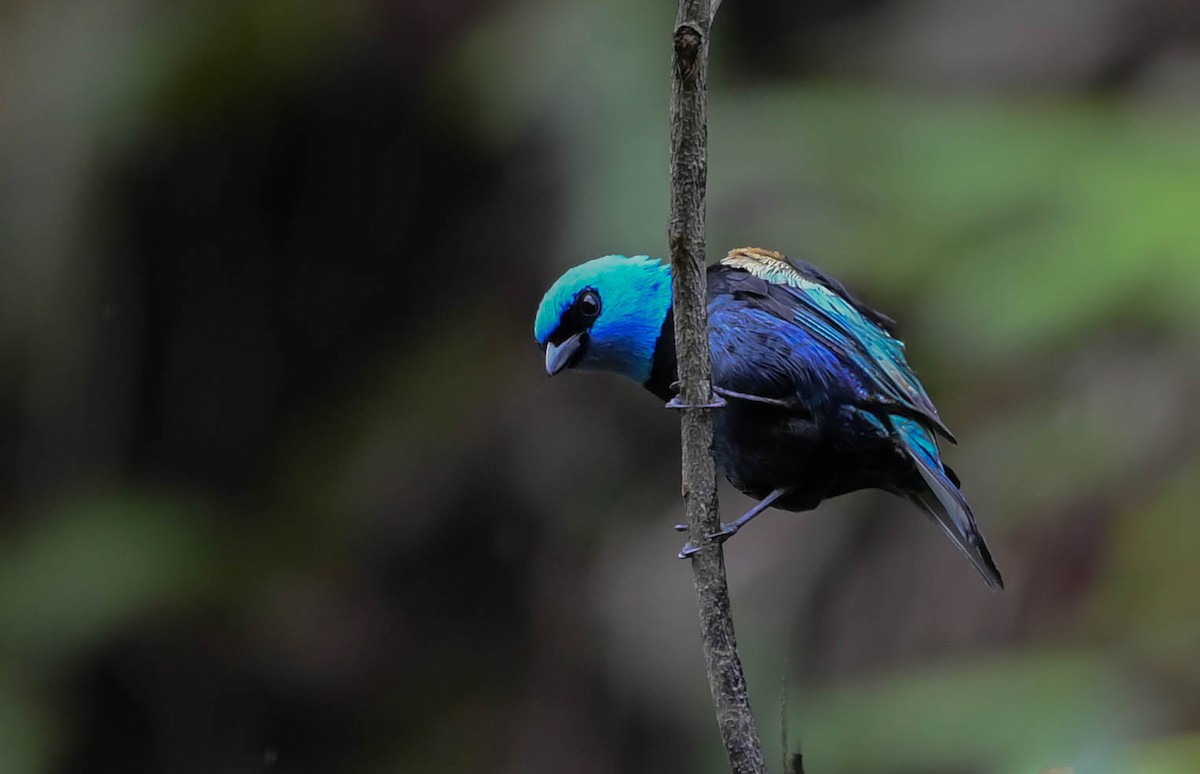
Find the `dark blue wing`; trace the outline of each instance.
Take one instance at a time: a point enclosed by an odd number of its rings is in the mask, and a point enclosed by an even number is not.
[[[839,405],[869,400],[869,392],[858,384],[855,375],[818,336],[760,306],[755,298],[734,294],[719,294],[709,301],[710,342],[714,386],[728,391],[784,403],[806,413],[835,416]]]
[[[752,248],[733,250],[716,268],[726,293],[743,301],[748,309],[777,319],[798,330],[789,331],[787,326],[777,328],[775,333],[791,344],[800,343],[802,351],[797,354],[814,360],[806,372],[834,372],[835,378],[848,372],[861,394],[854,396],[857,403],[872,404],[885,411],[918,419],[953,441],[953,436],[942,422],[930,398],[904,358],[904,344],[890,335],[891,320],[853,298],[841,285],[809,265],[791,263],[778,253]]]

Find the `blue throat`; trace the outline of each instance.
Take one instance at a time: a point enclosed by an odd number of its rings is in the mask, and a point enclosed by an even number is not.
[[[617,269],[611,270],[597,282],[604,305],[604,311],[589,333],[589,356],[580,365],[581,369],[602,370],[623,375],[642,385],[650,379],[654,364],[655,350],[671,305],[671,277],[669,267],[657,261],[641,256],[623,260]]]

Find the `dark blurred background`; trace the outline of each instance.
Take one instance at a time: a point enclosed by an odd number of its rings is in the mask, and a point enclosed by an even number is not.
[[[678,418],[632,384],[605,377],[547,379],[530,329],[541,293],[565,267],[605,253],[665,253],[670,2],[571,0],[329,0],[6,0],[0,13],[0,772],[723,772],[724,766],[703,676],[688,564],[678,561]],[[814,260],[899,321],[912,360],[962,444],[949,450],[1010,587],[994,596],[942,536],[902,501],[867,492],[759,522],[727,546],[738,631],[768,754],[778,772],[782,715],[811,772],[1025,772],[1070,764],[1078,772],[1198,773],[1200,763],[1200,5],[1193,0],[726,0],[714,28],[709,190],[710,258],[748,244]],[[739,513],[748,501],[724,489],[724,512]]]

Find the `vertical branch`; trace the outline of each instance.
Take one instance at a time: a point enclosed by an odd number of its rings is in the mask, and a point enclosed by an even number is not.
[[[673,43],[671,114],[671,196],[669,222],[669,246],[673,277],[673,303],[680,384],[683,488],[690,542],[704,548],[693,556],[692,565],[706,669],[720,731],[733,773],[760,774],[766,771],[761,745],[750,709],[746,683],[736,645],[722,547],[704,537],[720,529],[713,447],[713,409],[702,407],[713,402],[706,304],[705,201],[707,162],[707,119],[706,110],[708,39],[713,7],[710,0],[679,0]]]

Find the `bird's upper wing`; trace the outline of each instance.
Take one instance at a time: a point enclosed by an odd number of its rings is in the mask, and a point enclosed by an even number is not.
[[[953,442],[953,436],[942,422],[931,400],[905,360],[903,343],[891,335],[894,324],[890,319],[857,300],[838,282],[807,263],[790,261],[781,254],[756,248],[741,248],[732,251],[714,267],[732,295],[747,300],[751,308],[796,325],[831,356],[858,375],[867,392],[865,402],[922,421]]]

